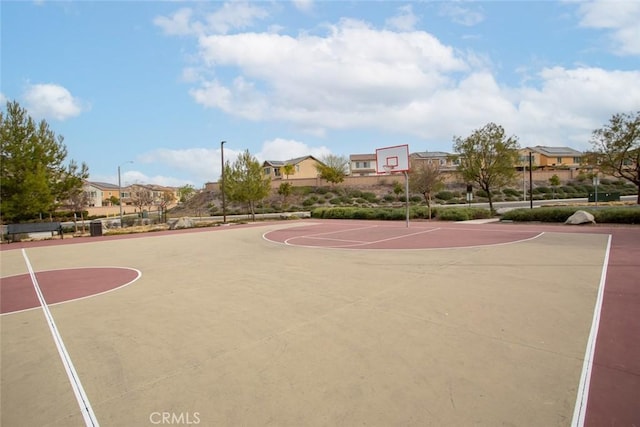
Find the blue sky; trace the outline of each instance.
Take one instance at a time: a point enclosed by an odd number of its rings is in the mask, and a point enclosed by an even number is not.
[[[234,160],[237,154],[247,149],[260,160],[285,160],[293,157],[374,153],[377,148],[408,143],[410,151],[452,151],[452,138],[465,136],[491,122],[502,125],[508,134],[517,136],[521,146],[546,145],[588,149],[591,132],[607,123],[612,114],[640,110],[640,1],[417,1],[324,1],[300,0],[248,2],[74,1],[3,1],[1,7],[1,98],[3,111],[6,101],[17,100],[35,119],[45,119],[64,140],[71,159],[88,164],[92,181],[117,182],[117,168],[121,164],[123,184],[143,183],[201,188],[205,182],[220,178],[220,141],[225,140],[225,159]]]

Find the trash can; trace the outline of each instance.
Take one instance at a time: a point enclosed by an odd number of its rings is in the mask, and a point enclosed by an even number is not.
[[[92,237],[95,236],[101,236],[102,234],[102,221],[98,220],[94,220],[96,221],[91,221],[90,226],[90,234]]]

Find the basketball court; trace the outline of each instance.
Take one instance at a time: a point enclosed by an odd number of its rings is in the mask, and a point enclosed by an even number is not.
[[[416,223],[306,220],[243,225],[129,237],[100,237],[2,245],[1,318],[2,358],[1,383],[2,425],[243,425],[572,425],[629,424],[638,420],[637,406],[630,401],[638,390],[638,354],[633,317],[638,315],[630,285],[637,279],[640,231],[637,227],[520,226],[513,224]]]

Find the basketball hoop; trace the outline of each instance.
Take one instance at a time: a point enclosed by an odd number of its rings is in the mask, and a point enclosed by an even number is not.
[[[384,169],[386,174],[389,175],[391,174],[396,167],[396,165],[385,164],[384,166],[383,164],[383,169]]]

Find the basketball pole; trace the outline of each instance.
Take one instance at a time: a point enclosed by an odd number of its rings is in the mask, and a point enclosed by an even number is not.
[[[405,180],[405,187],[406,207],[406,227],[409,228],[409,219],[410,215],[409,200],[409,182],[408,171],[404,170]]]

